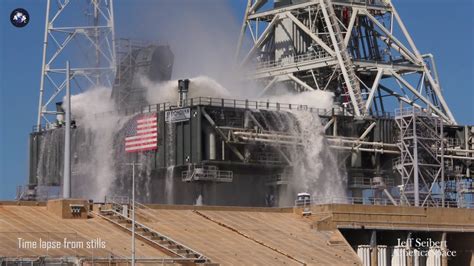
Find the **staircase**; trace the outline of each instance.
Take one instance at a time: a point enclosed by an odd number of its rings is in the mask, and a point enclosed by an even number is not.
[[[351,97],[355,98],[350,100],[355,100],[356,106],[353,106],[356,115],[365,115],[365,102],[362,96],[360,87],[360,83],[357,78],[352,60],[346,48],[344,41],[344,37],[342,33],[333,7],[332,0],[321,0],[321,4],[323,14],[329,19],[329,22],[326,18],[326,29],[330,34],[333,44],[344,78],[347,89],[351,95]]]
[[[136,237],[146,241],[159,247],[163,251],[171,256],[176,257],[175,261],[180,261],[188,263],[210,263],[210,260],[198,252],[152,229],[136,221],[135,222],[135,231]],[[132,233],[132,219],[118,211],[113,207],[109,209],[103,209],[98,212],[92,212],[96,215],[108,221],[113,224],[122,228]]]

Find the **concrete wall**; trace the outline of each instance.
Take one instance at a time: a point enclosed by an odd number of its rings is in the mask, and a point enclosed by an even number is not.
[[[389,206],[359,205],[341,204],[333,204],[329,205],[318,205],[311,208],[313,213],[326,213],[332,217],[316,225],[321,228],[332,228],[336,227],[341,228],[396,228],[400,230],[418,228],[419,230],[436,231],[444,230],[453,231],[470,231],[474,232],[474,211],[470,209],[452,208],[431,208],[411,207]]]
[[[47,210],[56,216],[65,219],[87,219],[88,217],[89,210],[87,201],[82,199],[58,199],[56,200],[49,200],[47,203]],[[72,206],[79,206],[82,205],[79,213],[74,213],[72,210]]]

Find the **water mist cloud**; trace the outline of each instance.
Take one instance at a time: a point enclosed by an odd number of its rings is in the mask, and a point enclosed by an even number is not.
[[[177,103],[178,99],[178,81],[176,80],[158,83],[154,83],[144,77],[141,78],[141,83],[146,89],[147,97],[147,101],[151,104],[165,102]],[[224,87],[212,78],[205,76],[199,76],[190,79],[188,98],[203,97],[229,98],[233,95]]]

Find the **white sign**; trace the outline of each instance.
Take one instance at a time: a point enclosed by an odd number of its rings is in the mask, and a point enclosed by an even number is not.
[[[180,122],[189,120],[190,118],[190,108],[185,108],[181,109],[177,109],[168,111],[165,112],[165,122],[172,123]]]

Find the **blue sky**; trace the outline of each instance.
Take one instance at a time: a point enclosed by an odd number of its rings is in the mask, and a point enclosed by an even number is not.
[[[42,46],[44,30],[45,0],[1,0],[0,7],[0,199],[14,199],[16,186],[27,182],[28,168],[28,136],[36,119],[41,66]],[[400,14],[421,52],[435,54],[445,97],[458,122],[464,124],[474,124],[474,26],[474,0],[422,0],[400,1],[393,0]],[[204,20],[219,26],[224,25],[229,29],[226,38],[237,38],[237,31],[245,6],[245,0],[134,0],[115,1],[115,12],[117,36],[150,39],[165,39],[177,34],[184,34],[183,30],[191,30],[194,25],[198,25]],[[181,14],[197,14],[192,23],[184,25],[179,31],[172,32],[172,26],[153,22],[161,16],[177,16]],[[11,25],[9,19],[10,12],[17,7],[25,8],[29,12],[31,20],[25,28],[16,28]],[[145,14],[149,18],[142,20],[137,18],[137,14]],[[175,10],[168,14],[167,10]],[[139,30],[145,27],[147,31]]]

